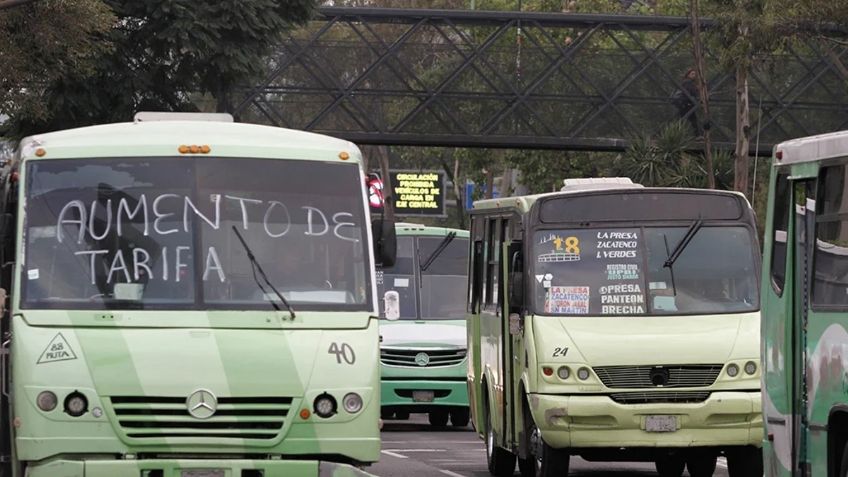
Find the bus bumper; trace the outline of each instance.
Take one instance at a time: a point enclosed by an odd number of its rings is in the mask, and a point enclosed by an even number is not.
[[[394,380],[381,382],[381,407],[402,406],[413,412],[415,408],[425,409],[434,406],[461,406],[468,407],[468,398],[467,385],[464,379],[460,381],[441,381],[437,379],[430,380]],[[433,391],[433,401],[415,401],[414,396],[414,391]]]
[[[555,448],[616,447],[649,447],[662,448],[691,447],[758,446],[762,444],[763,427],[761,409],[761,394],[757,392],[713,392],[706,401],[699,403],[665,403],[625,405],[617,403],[607,396],[553,395],[531,394],[529,399],[534,419],[546,443]],[[676,416],[677,430],[672,432],[646,432],[646,416],[661,416]]]
[[[239,477],[260,475],[264,477],[302,476],[327,477],[371,477],[371,475],[351,465],[311,460],[198,460],[191,459],[167,460],[152,459],[136,460],[65,460],[58,459],[27,467],[27,477],[145,477],[149,476],[166,477]]]

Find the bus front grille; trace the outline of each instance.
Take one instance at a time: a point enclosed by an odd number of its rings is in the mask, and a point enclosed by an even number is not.
[[[292,404],[292,398],[280,397],[219,397],[214,405],[214,411],[211,416],[201,419],[190,415],[186,397],[112,396],[110,400],[111,409],[122,430],[129,439],[186,438],[190,440],[203,439],[231,438],[269,440],[277,438],[281,433]]]
[[[710,386],[714,383],[722,369],[722,365],[718,364],[710,365],[678,365],[644,366],[613,366],[593,367],[594,371],[606,387],[613,388],[702,387]]]
[[[611,399],[620,404],[640,404],[663,403],[699,403],[705,401],[711,393],[707,391],[650,391],[648,392],[614,393],[610,395]]]
[[[463,362],[466,358],[466,349],[458,348],[423,348],[419,349],[407,348],[400,348],[382,347],[380,354],[381,362],[385,365],[394,366],[417,367],[436,367],[457,365]]]

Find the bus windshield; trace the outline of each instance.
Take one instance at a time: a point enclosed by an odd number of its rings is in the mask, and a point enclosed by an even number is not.
[[[23,308],[99,309],[104,308],[199,309],[273,309],[271,303],[280,300],[270,288],[258,281],[247,253],[233,229],[238,230],[273,284],[296,309],[370,310],[368,245],[361,176],[357,165],[298,160],[203,157],[139,158],[31,161],[26,169],[25,265],[22,272]]]
[[[695,228],[688,226],[552,230],[536,231],[533,248],[534,304],[538,313],[554,315],[656,315],[713,314],[755,311],[758,307],[758,272],[751,230],[742,226],[704,226]],[[684,242],[677,259],[672,262],[668,259],[689,230],[694,232],[689,243]]]
[[[421,237],[403,236],[398,238],[398,256],[394,266],[384,268],[380,273],[381,279],[380,294],[390,290],[398,291],[400,299],[400,318],[409,320],[424,319],[465,319],[465,312],[468,242],[466,238],[453,238],[432,260],[425,270],[420,269],[443,243],[446,237]]]

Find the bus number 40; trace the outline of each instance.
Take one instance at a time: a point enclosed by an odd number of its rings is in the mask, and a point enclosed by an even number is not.
[[[330,346],[328,352],[330,354],[336,354],[337,363],[341,365],[342,361],[350,365],[354,364],[356,360],[355,353],[351,346],[347,343],[343,343],[340,345],[334,341]]]

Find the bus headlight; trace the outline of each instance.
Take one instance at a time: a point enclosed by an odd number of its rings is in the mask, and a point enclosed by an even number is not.
[[[579,369],[577,373],[577,377],[581,380],[586,380],[589,378],[590,374],[589,370],[590,369],[583,367]]]
[[[567,366],[562,366],[558,368],[557,373],[558,377],[563,380],[567,380],[570,376],[570,370]]]
[[[57,397],[53,392],[49,391],[43,391],[37,395],[37,405],[40,410],[47,412],[54,410],[56,407],[58,402]]]
[[[65,412],[72,417],[79,417],[86,413],[88,404],[86,397],[77,391],[74,391],[65,398],[64,405]]]
[[[344,396],[343,401],[343,406],[345,410],[349,413],[353,414],[358,412],[362,409],[363,405],[363,401],[360,395],[356,393],[349,393]]]
[[[321,418],[328,418],[336,414],[337,408],[337,401],[330,394],[324,393],[315,398],[313,405],[314,412]]]
[[[749,361],[745,364],[744,369],[747,374],[752,375],[756,373],[757,367],[756,363],[752,361]]]
[[[738,375],[739,371],[739,367],[735,364],[729,364],[727,367],[726,371],[728,376],[732,377],[736,377]]]

